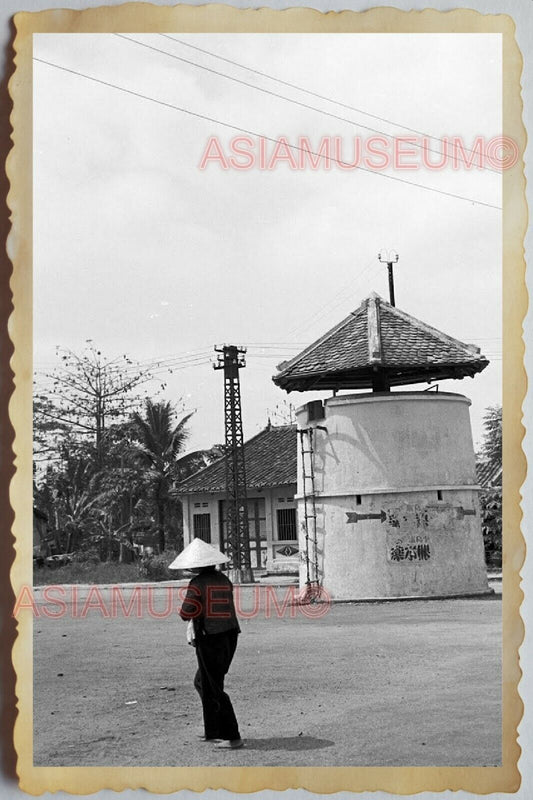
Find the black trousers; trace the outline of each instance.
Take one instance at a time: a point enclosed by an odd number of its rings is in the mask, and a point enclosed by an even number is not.
[[[238,631],[235,629],[221,633],[201,636],[196,639],[196,651],[198,662],[198,668],[194,681],[194,685],[200,696],[202,703],[205,734],[207,738],[218,738],[228,740],[240,739],[240,735],[237,722],[230,698],[224,690],[224,678],[228,671],[237,646]]]

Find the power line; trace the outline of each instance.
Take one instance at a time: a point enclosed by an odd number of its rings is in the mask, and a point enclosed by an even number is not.
[[[158,370],[164,368],[173,369],[190,365],[194,365],[195,362],[204,359],[210,355],[209,351],[204,351],[206,352],[193,356],[184,358],[180,357],[170,358],[162,360],[158,359],[154,359],[143,363],[139,365],[135,364],[129,366],[123,370],[118,370],[118,372],[125,371],[133,371],[137,370],[144,371]]]
[[[172,372],[207,363],[211,360],[212,356],[211,350],[199,355],[191,358],[183,359],[179,357],[173,358],[171,357],[165,360],[155,359],[145,365],[144,369],[149,370],[151,375],[159,375],[165,372]],[[279,351],[281,347],[269,345],[263,348],[261,347],[257,349],[274,350]],[[250,356],[260,355],[249,350]],[[299,345],[288,345],[285,347],[293,347],[297,349]]]
[[[195,67],[266,94],[283,100],[301,107],[347,123],[384,136],[389,139],[394,140],[394,136],[383,131],[346,118],[318,108],[270,90],[252,84],[235,77],[200,64],[167,51],[129,37],[123,34],[117,33],[113,35],[158,53],[166,55],[181,62]],[[453,156],[415,142],[409,142],[414,146],[420,149],[436,153],[448,159],[452,158]],[[501,171],[484,166],[479,167],[500,175]],[[466,159],[460,159],[465,163]]]
[[[108,364],[104,365],[103,369],[111,374],[118,374],[147,371],[153,368],[157,369],[164,366],[174,367],[193,362],[210,354],[211,351],[206,348],[201,351],[193,351],[189,354],[178,355],[160,359],[156,357],[142,361],[125,364],[121,366],[115,366],[112,361]],[[61,365],[55,365],[51,367],[47,369],[61,369]],[[34,370],[37,372],[47,372],[43,368]]]
[[[204,357],[201,359],[179,364],[176,366],[172,365],[151,369],[149,373],[138,385],[146,384],[153,380],[159,380],[164,376],[183,370],[205,365],[210,363],[210,357]],[[56,395],[55,389],[47,388],[40,383],[37,393],[47,395]],[[54,375],[45,374],[45,377],[52,381],[57,380]]]
[[[149,369],[150,365],[156,369],[164,369],[167,365],[173,368],[181,365],[186,367],[190,364],[200,360],[209,360],[212,356],[211,347],[198,350],[184,351],[183,353],[171,354],[160,358],[156,356],[135,362],[123,369],[141,368],[145,367]],[[244,339],[241,344],[248,348],[249,355],[254,356],[253,350],[281,352],[308,346],[308,342],[281,341],[261,342],[248,342]],[[462,340],[485,341],[501,341],[501,337],[482,337],[470,334],[462,336]],[[345,291],[345,288],[364,274],[371,265],[371,261],[357,276],[346,283],[337,294],[329,301],[328,305],[336,299],[337,295]],[[52,369],[56,366],[50,362],[47,366],[36,367],[34,372],[46,374],[45,370]],[[310,318],[314,318],[317,314],[312,314]],[[501,352],[496,350],[493,345],[494,352]]]
[[[338,301],[339,302],[335,302],[334,305],[329,308],[324,309],[322,313],[318,312],[318,316],[312,318],[309,324],[316,322],[322,319],[331,313],[338,308],[341,304],[345,302],[346,298],[342,295]],[[373,258],[362,271],[358,275],[354,280],[354,287],[355,289],[356,282],[366,274],[372,266],[374,262]],[[336,300],[339,296],[344,294],[344,292],[339,292],[333,300]],[[307,324],[304,329],[310,326]],[[353,300],[352,305],[353,307]]]
[[[210,364],[211,360],[207,360],[190,365],[186,367],[181,367],[176,370],[171,370],[171,374],[172,374],[183,369],[191,369],[197,367],[205,366]],[[163,370],[158,373],[154,373],[154,377],[159,380],[162,380],[168,372],[168,370]]]
[[[418,135],[446,144],[446,140],[440,137],[436,137],[422,131],[401,124],[380,116],[323,95],[293,83],[281,79],[264,72],[219,55],[210,51],[191,44],[183,40],[174,37],[167,34],[159,33],[158,35],[202,53],[212,56],[212,57],[259,75],[280,84],[297,90],[317,98],[325,101],[370,117]],[[352,122],[355,124],[372,131],[386,136],[393,139],[390,134],[387,134],[380,130],[365,126],[360,123]],[[449,156],[441,151],[430,148],[423,148],[423,145],[418,145],[414,143],[414,145],[449,158]],[[489,167],[482,167],[482,168],[501,175],[500,171]],[[464,147],[464,151],[476,154],[475,150]],[[228,78],[233,79],[223,73],[216,73]],[[144,44],[136,40],[130,39],[130,41],[135,41],[139,44]],[[204,69],[209,68],[195,64]],[[179,59],[193,64],[195,62],[188,62],[184,59]],[[292,102],[297,102],[284,97]],[[255,86],[251,88],[260,88]],[[121,38],[129,38],[125,36]],[[337,117],[339,119],[345,118]]]
[[[340,288],[332,298],[326,304],[322,304],[320,309],[309,316],[304,318],[304,320],[289,330],[289,335],[292,333],[299,333],[303,330],[306,330],[310,325],[328,315],[340,305],[344,301],[344,297],[341,298],[340,302],[336,302],[338,297],[345,294],[344,293],[351,285],[354,289],[360,279],[371,267],[375,260],[374,256],[355,277],[350,278],[350,280]],[[335,305],[331,306],[332,302]]]
[[[248,353],[250,356],[259,355],[267,354],[272,351],[277,352],[281,350],[285,350],[296,349],[305,345],[288,344],[283,346],[275,347],[268,346],[266,347],[260,347],[252,348],[247,345]]]
[[[304,344],[302,343],[288,342],[282,341],[284,342],[264,342],[266,343],[257,342],[249,343],[244,341],[244,345],[248,347],[258,347],[265,348],[269,346],[284,347],[282,346],[295,347],[299,346]]]
[[[293,351],[294,352],[281,351],[283,352],[274,352],[259,354],[248,354],[248,360],[253,359],[274,359],[281,358],[292,357],[298,353]]]
[[[170,355],[160,358],[156,356],[120,366],[112,367],[109,372],[123,372],[140,371],[154,369],[158,371],[193,365],[199,361],[209,360],[212,356],[212,348],[202,348],[201,350],[187,351],[181,354]],[[274,342],[245,344],[250,349],[274,350],[278,351],[283,348],[297,348],[305,345],[301,343]],[[44,365],[42,364],[34,369],[34,373],[41,373],[46,377],[55,377],[48,373],[61,366],[51,363]]]
[[[152,97],[118,85],[57,64],[37,57],[32,57],[35,61],[65,72],[81,77],[98,84],[121,91],[132,96],[172,109],[196,118],[204,120],[223,127],[277,144],[282,144],[291,149],[331,161],[345,167],[351,168],[353,166],[339,159],[294,144],[290,144],[285,140],[272,137],[244,128],[217,119]],[[479,200],[414,182],[400,177],[383,173],[358,165],[355,169],[390,180],[417,188],[486,207],[502,211],[502,207]]]

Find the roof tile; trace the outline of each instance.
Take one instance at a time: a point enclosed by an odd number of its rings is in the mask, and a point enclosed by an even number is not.
[[[295,484],[297,479],[297,434],[295,425],[269,426],[244,444],[247,487],[254,489],[285,485]],[[226,487],[225,456],[176,485],[175,493],[179,494],[224,492]]]
[[[383,371],[395,385],[452,377],[460,378],[481,371],[488,363],[475,346],[464,343],[445,334],[391,305],[373,292],[359,307],[340,323],[294,358],[278,366],[279,373],[273,377],[275,383],[289,391],[327,388],[366,388],[372,386],[372,374],[377,369]],[[373,309],[372,321],[369,325],[369,307]],[[381,346],[376,350],[376,342]],[[376,328],[376,310],[378,323]],[[377,341],[371,341],[373,335]]]

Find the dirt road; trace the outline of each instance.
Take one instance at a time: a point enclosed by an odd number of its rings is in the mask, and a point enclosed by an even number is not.
[[[190,766],[195,765],[307,765],[324,766],[357,765],[498,765],[501,759],[500,654],[501,630],[501,602],[500,598],[390,603],[334,605],[325,616],[312,620],[299,611],[292,617],[287,609],[280,619],[274,606],[268,619],[264,608],[249,619],[241,620],[242,635],[227,683],[247,747],[235,752],[215,751],[212,745],[195,740],[201,725],[200,704],[192,684],[196,654],[185,642],[185,626],[174,613],[158,620],[152,616],[104,618],[99,610],[90,611],[85,618],[74,618],[71,605],[60,619],[40,617],[34,621],[34,699],[35,719],[34,760],[36,765]],[[249,597],[240,606],[249,611],[254,606]],[[153,606],[160,609],[165,605],[160,598]]]

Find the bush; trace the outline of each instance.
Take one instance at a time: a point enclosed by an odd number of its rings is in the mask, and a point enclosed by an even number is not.
[[[179,574],[174,570],[169,571],[168,566],[175,558],[177,554],[172,550],[167,550],[157,556],[150,553],[144,554],[139,563],[139,575],[146,580],[158,582],[158,581],[175,580]]]
[[[136,564],[121,564],[117,562],[97,562],[99,563],[74,561],[56,569],[40,568],[35,571],[34,585],[90,584],[88,585],[134,583],[140,581]]]
[[[168,570],[168,566],[176,556],[176,551],[169,550],[160,555],[142,558],[138,563],[121,563],[114,561],[101,562],[87,551],[72,554],[72,563],[59,566],[54,569],[43,566],[34,569],[34,585],[88,584],[92,585],[149,582],[157,582],[167,580],[177,580],[184,576],[184,571]]]
[[[88,564],[93,565],[101,563],[100,555],[97,549],[93,548],[88,548],[90,549],[78,551],[74,553],[70,554],[72,562],[82,564]]]
[[[500,489],[492,489],[484,491],[480,495],[480,501],[482,521],[482,528],[485,552],[485,559],[488,567],[501,568],[502,564],[502,497]]]

